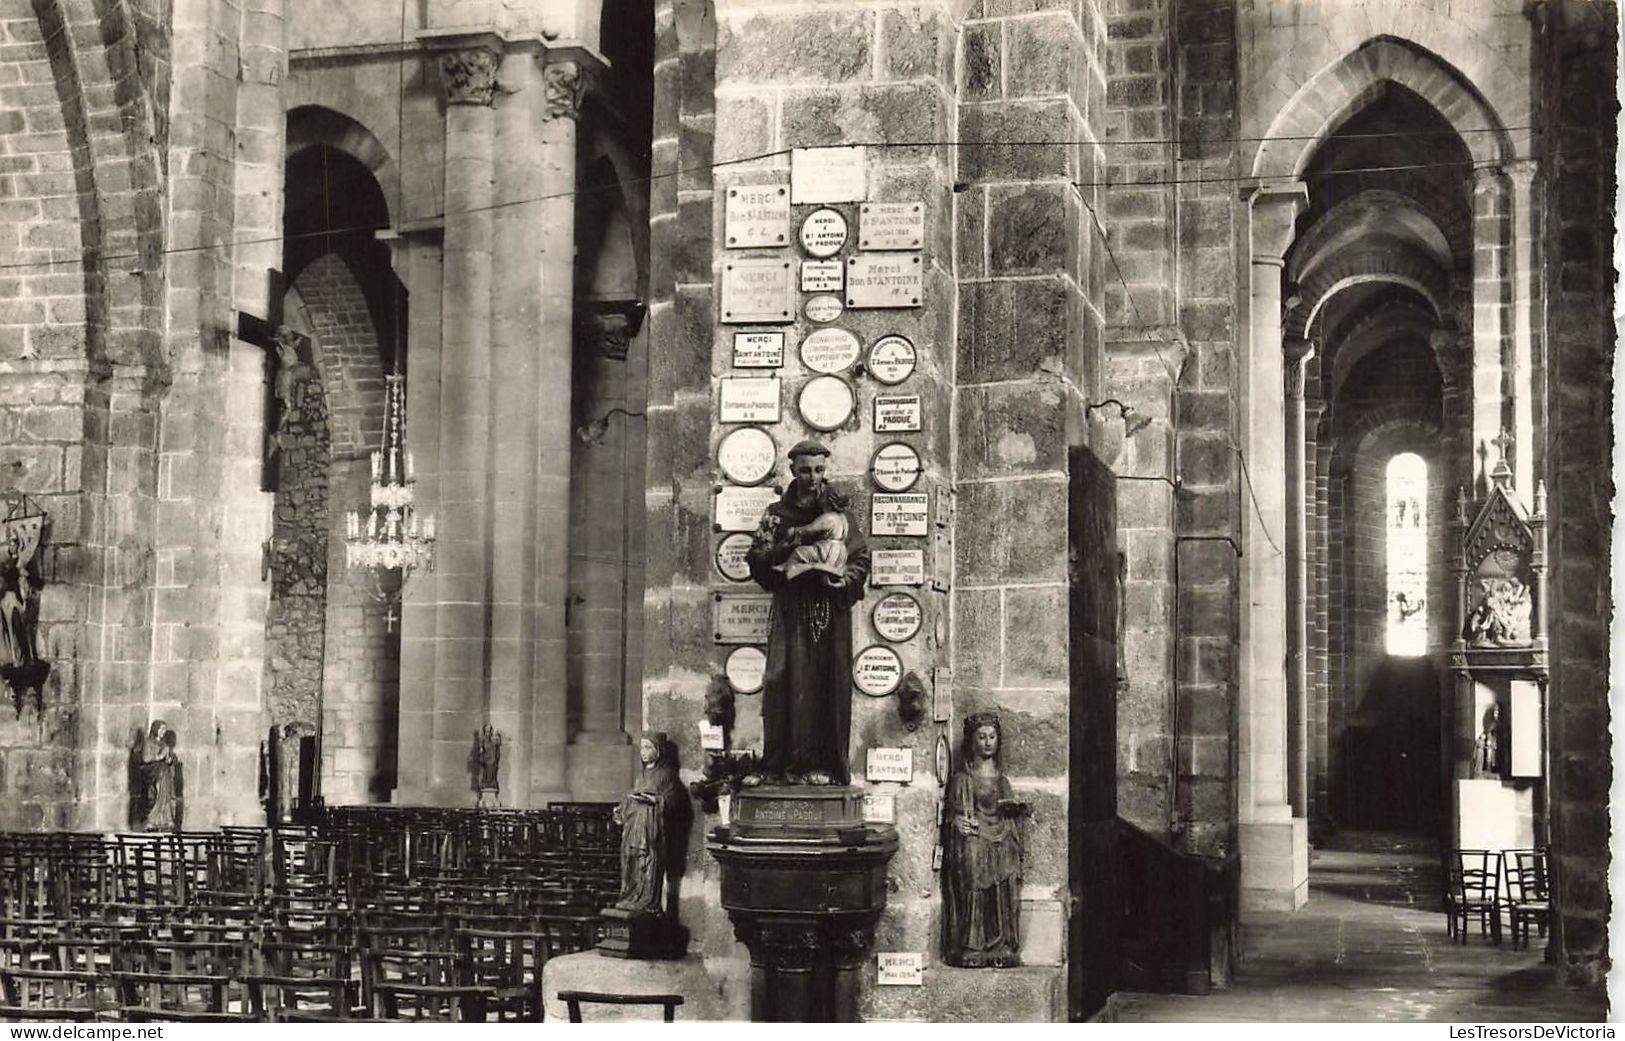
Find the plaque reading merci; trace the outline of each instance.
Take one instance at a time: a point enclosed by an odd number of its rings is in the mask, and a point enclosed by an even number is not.
[[[907,783],[912,782],[912,748],[887,748],[877,747],[868,749],[866,764],[866,779],[871,782],[888,781]]]
[[[924,953],[920,952],[877,952],[877,963],[878,967],[877,984],[884,986],[923,986]]]

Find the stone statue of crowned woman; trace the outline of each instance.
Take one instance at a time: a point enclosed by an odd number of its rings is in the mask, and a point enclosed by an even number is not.
[[[1000,718],[991,712],[974,714],[965,721],[961,755],[949,782],[945,805],[942,880],[944,898],[943,962],[960,967],[1012,967],[1020,964],[1020,896],[1025,822],[1030,813],[1030,804],[1016,800],[1003,766],[1003,733]]]

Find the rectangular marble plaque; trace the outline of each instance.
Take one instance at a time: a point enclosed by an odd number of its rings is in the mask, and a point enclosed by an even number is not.
[[[876,395],[873,405],[873,430],[877,433],[919,432],[923,425],[923,410],[921,394],[902,395]]]
[[[1516,778],[1537,777],[1542,775],[1543,741],[1540,686],[1536,682],[1527,680],[1510,680],[1510,709],[1508,723],[1510,746],[1509,766],[1511,775]]]
[[[787,324],[793,321],[795,300],[792,264],[787,258],[726,258],[723,264],[721,298],[721,322],[725,324]]]
[[[923,202],[908,202],[867,203],[859,206],[859,248],[867,250],[922,250],[925,230],[925,214]]]
[[[948,722],[951,717],[954,693],[954,670],[948,666],[938,666],[933,669],[933,721],[938,722]]]
[[[878,952],[877,957],[878,970],[876,983],[882,986],[923,986],[924,956],[922,952]]]
[[[875,823],[894,824],[896,820],[896,799],[894,795],[873,793],[863,795],[863,818],[866,822]]]
[[[725,245],[730,248],[787,246],[790,242],[791,222],[788,186],[781,184],[769,185],[740,185],[727,188],[725,198],[724,229]]]
[[[871,519],[870,534],[875,537],[888,536],[923,537],[929,534],[929,492],[894,494],[875,494],[871,501]]]
[[[752,332],[735,332],[733,336],[732,355],[732,366],[740,368],[779,368],[783,366],[787,335],[782,331],[756,331]]]
[[[803,292],[814,293],[839,293],[843,287],[843,266],[840,260],[802,260],[800,268],[800,287]]]
[[[791,203],[825,203],[862,202],[866,197],[865,163],[866,151],[863,145],[791,149]]]
[[[721,423],[777,423],[780,419],[780,380],[776,377],[736,377],[719,379],[719,395],[718,418]]]
[[[870,586],[922,586],[925,581],[924,551],[920,549],[873,549],[871,553]]]
[[[701,720],[698,725],[702,750],[714,750],[721,751],[726,748],[724,728],[720,725]]]
[[[771,486],[757,486],[749,487],[728,485],[718,488],[715,493],[714,530],[720,532],[754,532],[768,506],[779,498],[779,492]]]
[[[852,256],[847,261],[847,286],[845,294],[847,308],[908,308],[920,306],[923,299],[923,264],[919,253],[871,253]]]
[[[908,783],[912,782],[912,749],[875,747],[867,749],[865,777],[869,782],[890,781]]]
[[[771,614],[772,594],[727,594],[717,593],[713,595],[714,607],[714,641],[719,644],[763,644],[767,642]]]

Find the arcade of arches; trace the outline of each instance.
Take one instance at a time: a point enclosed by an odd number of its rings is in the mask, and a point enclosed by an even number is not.
[[[905,727],[893,698],[856,698],[851,749],[913,748],[915,781],[891,786],[902,843],[881,931],[888,949],[929,951],[926,988],[870,988],[866,1016],[953,1018],[961,994],[937,959],[934,743],[977,710],[1002,713],[1011,781],[1041,822],[1024,850],[1022,968],[1007,976],[1011,1016],[1040,1019],[1078,977],[1099,833],[1115,819],[1226,872],[1240,913],[1302,905],[1313,844],[1348,827],[1413,832],[1450,845],[1550,846],[1554,868],[1552,956],[1577,982],[1596,982],[1607,964],[1609,544],[1615,122],[1616,5],[1598,0],[1082,0],[829,0],[516,0],[337,5],[305,0],[0,0],[0,390],[0,474],[8,502],[47,513],[35,640],[50,677],[0,719],[0,828],[57,830],[126,826],[125,759],[153,718],[169,722],[188,770],[187,828],[265,821],[251,778],[272,728],[318,750],[307,801],[471,806],[470,747],[487,724],[504,736],[499,798],[508,806],[619,798],[633,777],[639,731],[668,732],[687,780],[705,765],[698,726],[727,690],[712,601],[733,586],[717,567],[722,379],[777,374],[784,406],[763,424],[781,450],[814,431],[794,404],[809,370],[794,347],[818,325],[795,311],[777,373],[738,369],[721,295],[729,259],[805,254],[726,244],[730,189],[790,182],[790,149],[861,144],[862,193],[836,205],[858,234],[858,201],[922,203],[918,307],[849,309],[837,322],[864,344],[899,333],[918,354],[903,386],[848,366],[857,407],[822,439],[867,519],[872,453],[900,437],[918,452],[931,520],[926,537],[875,538],[876,548],[923,549],[922,630],[896,650],[932,696],[925,723]],[[402,376],[418,504],[438,522],[433,564],[394,589],[345,565],[346,515],[365,503],[391,375]],[[740,962],[696,827],[682,912],[708,968]],[[877,435],[876,395],[915,394],[916,428]],[[303,335],[292,356],[240,334],[239,314]],[[737,696],[729,747],[760,746],[758,699]],[[854,618],[856,644],[875,643],[870,596]]]

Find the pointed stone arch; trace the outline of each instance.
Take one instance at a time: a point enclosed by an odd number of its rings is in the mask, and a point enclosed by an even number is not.
[[[1301,86],[1271,120],[1253,164],[1254,177],[1291,180],[1299,176],[1326,137],[1351,116],[1362,109],[1391,82],[1407,88],[1431,105],[1459,134],[1476,165],[1504,162],[1513,158],[1512,142],[1501,119],[1487,100],[1467,83],[1458,71],[1436,55],[1407,40],[1378,35],[1316,74]]]

